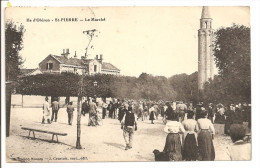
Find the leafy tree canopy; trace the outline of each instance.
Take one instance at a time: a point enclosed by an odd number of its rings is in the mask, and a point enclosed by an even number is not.
[[[11,21],[7,21],[5,25],[5,53],[6,59],[5,57],[6,63],[6,81],[9,81],[16,80],[17,77],[20,73],[20,67],[23,63],[22,57],[19,54],[23,47],[23,35],[25,31],[24,27],[22,25],[18,27]]]
[[[221,28],[215,32],[214,51],[214,53],[216,64],[219,70],[219,75],[220,75],[227,78],[232,77],[240,78],[242,80],[250,80],[250,58],[251,54],[250,49],[250,28],[242,25],[239,25],[233,24],[233,27]]]
[[[139,78],[134,77],[122,76],[107,75],[103,74],[96,74],[98,75],[85,76],[83,81],[82,96],[94,96],[94,94],[100,97],[111,97],[124,98],[139,99],[162,100],[175,100],[176,93],[170,85],[166,77],[155,77],[151,75],[146,74],[142,74]],[[71,73],[62,73],[60,74],[40,74],[32,76],[23,77],[18,80],[16,87],[16,92],[21,94],[28,95],[60,96],[79,96],[80,90],[80,82],[81,76]],[[98,82],[97,83],[97,87],[94,86],[94,81]],[[147,76],[144,78],[141,76]]]
[[[250,59],[251,55],[250,40],[250,28],[246,27],[247,26],[233,24],[231,27],[221,28],[215,32],[215,39],[213,47],[215,58],[216,64],[219,70],[219,76],[214,78],[214,80],[206,83],[204,91],[204,99],[213,102],[231,103],[246,102],[251,102],[251,80]]]

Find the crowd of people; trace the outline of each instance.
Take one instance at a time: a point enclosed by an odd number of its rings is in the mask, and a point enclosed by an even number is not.
[[[180,160],[193,161],[197,160],[210,161],[215,160],[214,137],[215,132],[214,123],[225,124],[224,133],[231,136],[231,140],[236,144],[242,145],[248,152],[250,146],[246,143],[244,139],[246,132],[243,122],[247,122],[249,130],[251,127],[251,105],[245,103],[236,105],[232,104],[228,107],[221,104],[214,105],[210,102],[207,107],[202,101],[194,107],[192,103],[185,103],[181,101],[176,101],[172,102],[139,100],[140,101],[123,99],[112,99],[108,102],[106,99],[86,98],[86,100],[82,103],[81,112],[84,117],[87,113],[89,116],[88,126],[98,126],[103,124],[102,120],[106,118],[118,119],[121,124],[121,127],[126,144],[125,150],[129,150],[133,147],[134,133],[137,129],[138,120],[143,121],[149,119],[153,125],[155,120],[162,119],[165,126],[164,130],[167,134],[164,148],[161,153],[155,152],[155,158],[161,154],[165,155],[163,160],[176,161],[182,161]],[[47,114],[50,111],[47,97],[43,107],[43,114],[44,112],[42,123],[46,120],[49,123],[57,121],[59,107],[57,98],[52,103],[52,113],[51,122]],[[232,160],[239,160],[238,150],[237,145],[234,147],[229,149],[229,155]],[[70,101],[67,106],[68,120],[68,124],[72,125],[73,113],[74,109]],[[245,159],[249,155],[243,155]]]

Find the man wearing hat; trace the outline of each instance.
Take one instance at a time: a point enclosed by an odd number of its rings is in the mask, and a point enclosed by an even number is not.
[[[214,114],[213,103],[209,103],[208,112],[208,118],[212,121],[210,122],[214,123],[213,117],[214,119]]]
[[[195,120],[197,120],[201,118],[201,114],[203,110],[203,102],[200,102],[198,105],[197,103],[196,112]]]
[[[121,124],[122,122],[122,121],[126,112],[128,111],[129,105],[127,103],[123,103],[121,107],[119,109],[119,114],[118,119],[120,122]]]
[[[177,104],[176,108],[179,115],[179,121],[182,122],[183,121],[185,116],[185,112],[187,111],[187,106],[181,101]]]
[[[51,124],[50,119],[50,110],[48,101],[48,97],[46,95],[45,100],[45,102],[43,104],[43,113],[42,124],[46,123],[45,122],[45,118],[47,120],[48,124]]]
[[[136,115],[132,112],[132,108],[127,106],[129,105],[127,104],[125,104],[125,108],[129,110],[126,111],[121,123],[121,129],[123,129],[123,135],[126,143],[126,147],[125,150],[131,149],[132,147],[133,139],[134,135],[134,131],[138,130],[137,129],[137,119]]]

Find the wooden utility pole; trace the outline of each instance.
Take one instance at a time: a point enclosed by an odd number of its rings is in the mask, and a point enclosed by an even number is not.
[[[83,93],[83,82],[86,71],[85,73],[83,69],[82,72],[80,83],[79,82],[80,88],[78,92],[77,109],[77,134],[76,149],[82,149],[81,142],[80,144],[81,128],[81,104]],[[89,39],[89,41],[86,48],[85,58],[82,60],[84,65],[84,60],[87,56],[88,55],[87,52],[90,44],[94,36],[96,31],[98,30],[95,29],[91,30],[83,31],[83,34],[86,33]]]
[[[82,95],[82,91],[83,85],[84,75],[82,74],[80,82],[80,88],[78,96],[77,105],[77,138],[76,145],[76,149],[82,149],[82,147],[80,143],[81,129],[81,105]]]

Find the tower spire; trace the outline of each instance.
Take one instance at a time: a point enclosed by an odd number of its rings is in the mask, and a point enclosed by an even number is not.
[[[201,19],[211,18],[210,14],[209,9],[207,6],[203,6],[201,17]]]
[[[211,77],[212,80],[214,76],[213,70],[214,72],[214,63],[212,45],[213,38],[212,19],[209,12],[209,8],[207,6],[203,6],[201,15],[200,24],[200,28],[198,31],[198,88],[201,94],[204,88],[204,83],[208,81]]]

